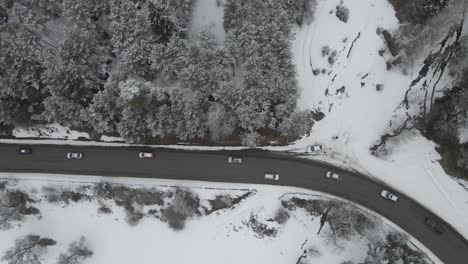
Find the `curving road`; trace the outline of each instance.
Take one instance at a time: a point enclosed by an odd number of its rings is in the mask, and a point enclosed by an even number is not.
[[[362,175],[335,169],[329,166],[311,161],[296,158],[290,155],[261,151],[189,151],[159,148],[153,150],[157,153],[156,159],[148,160],[140,159],[136,156],[142,148],[130,147],[104,147],[49,145],[32,145],[33,153],[30,155],[20,155],[16,153],[20,145],[12,144],[0,144],[0,171],[9,172],[54,173],[136,177],[239,183],[270,184],[305,188],[332,194],[355,202],[380,214],[398,225],[420,241],[446,264],[468,264],[468,241],[445,222],[446,232],[440,236],[425,226],[424,219],[428,216],[437,217],[418,203],[400,194],[397,204],[380,197],[380,191],[384,188],[382,184]],[[338,171],[342,176],[342,180],[338,182],[325,178],[325,174],[327,170]],[[84,158],[80,160],[66,160],[66,153],[70,151],[79,151],[84,153]],[[279,181],[265,181],[264,172],[273,172],[281,174]],[[227,157],[235,155],[243,156],[243,164],[231,164],[227,163]]]

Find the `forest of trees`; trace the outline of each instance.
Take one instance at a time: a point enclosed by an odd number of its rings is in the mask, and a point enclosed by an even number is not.
[[[191,38],[188,31],[194,0],[14,0],[0,0],[0,127],[18,127],[39,124],[55,123],[85,131],[96,137],[102,134],[119,135],[129,142],[155,142],[170,138],[183,141],[225,142],[233,138],[248,144],[258,144],[264,135],[292,135],[305,132],[311,123],[310,114],[295,112],[298,90],[290,52],[291,27],[311,20],[313,0],[292,1],[288,0],[274,1],[226,0],[224,6],[224,28],[227,36],[224,45],[219,45],[208,29]]]

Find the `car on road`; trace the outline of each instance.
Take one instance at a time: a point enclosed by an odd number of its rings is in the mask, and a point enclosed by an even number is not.
[[[339,180],[337,181],[341,180],[341,175],[340,175],[336,173],[330,172],[332,171],[327,171],[327,174],[326,172],[325,177],[330,178],[328,179]]]
[[[82,159],[83,157],[83,153],[81,152],[69,152],[66,157],[69,159]]]
[[[228,162],[231,163],[236,163],[241,164],[242,162],[242,158],[240,157],[234,157],[230,156],[228,159]]]
[[[306,152],[310,153],[313,152],[323,150],[323,146],[321,145],[315,144],[317,145],[312,145],[307,147]]]
[[[394,202],[396,202],[398,200],[398,196],[386,190],[382,190],[380,194],[381,196]]]
[[[30,154],[32,153],[32,149],[30,148],[24,147],[22,147],[18,149],[18,153],[21,154],[25,154],[23,155]]]
[[[138,157],[144,159],[151,159],[156,157],[155,153],[153,152],[139,152],[139,153]]]
[[[273,180],[278,181],[279,179],[279,174],[275,173],[265,173],[265,179],[268,180]]]
[[[439,234],[443,234],[445,231],[445,230],[441,223],[440,223],[436,220],[430,217],[426,217],[425,219],[425,223],[430,229]]]

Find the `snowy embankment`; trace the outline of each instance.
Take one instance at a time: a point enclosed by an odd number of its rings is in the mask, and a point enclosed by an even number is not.
[[[387,234],[397,231],[393,225],[353,206],[326,195],[301,189],[270,186],[230,184],[126,178],[112,178],[88,176],[33,174],[5,174],[0,174],[0,186],[6,187],[6,191],[26,193],[33,201],[28,204],[38,209],[39,214],[23,217],[23,221],[15,221],[10,229],[1,232],[0,254],[11,248],[15,240],[30,233],[55,240],[56,244],[49,247],[43,258],[45,263],[54,263],[60,253],[65,252],[69,244],[84,236],[88,247],[94,253],[84,263],[130,263],[136,260],[140,263],[153,263],[156,259],[163,263],[341,263],[348,261],[359,264],[367,257],[370,243],[374,246],[378,245]],[[180,210],[184,200],[180,200],[176,190],[181,190],[191,202],[182,206],[181,214],[187,214],[182,225],[172,224],[168,213],[171,205],[180,204],[174,208]],[[320,205],[332,206],[328,213],[332,218],[320,229]],[[357,216],[359,225],[339,221],[352,221]],[[312,200],[316,207],[305,207]],[[416,240],[411,248],[421,247]],[[367,225],[362,225],[363,220],[365,216]],[[0,187],[0,195],[5,190]],[[107,186],[103,181],[112,183]]]
[[[388,142],[388,154],[381,159],[370,154],[370,148],[390,129],[405,120],[407,112],[400,107],[406,92],[417,75],[423,62],[417,64],[405,74],[397,70],[387,70],[385,56],[378,53],[385,48],[383,39],[376,32],[381,28],[389,30],[398,28],[398,22],[390,5],[387,0],[344,1],[343,5],[349,9],[349,18],[346,23],[338,19],[335,13],[339,0],[319,0],[316,9],[314,21],[295,30],[295,38],[291,44],[298,75],[298,83],[303,92],[299,101],[300,108],[318,110],[326,114],[324,119],[315,123],[310,135],[289,146],[265,148],[276,151],[304,152],[306,145],[319,143],[325,146],[325,152],[308,157],[325,161],[347,168],[355,169],[378,179],[418,201],[447,221],[468,239],[468,193],[461,183],[454,180],[445,173],[437,161],[440,157],[435,150],[435,144],[427,140],[416,131],[409,132]],[[72,132],[62,133],[67,130],[56,125],[38,129],[43,132],[51,128],[51,133],[38,132],[18,129],[13,132],[15,137],[37,137],[63,139],[67,141],[47,140],[43,141],[2,139],[0,142],[11,143],[40,143],[114,146],[125,146],[129,144],[117,143],[73,141],[79,137],[90,138],[85,134]],[[214,24],[219,42],[223,40],[224,32],[220,30],[221,20],[220,9],[214,1],[198,1],[194,17],[195,25],[205,25]],[[235,147],[207,147],[174,145],[165,147],[185,149],[219,150],[217,149],[242,149]],[[420,107],[422,94],[417,94],[418,89],[413,89],[412,93],[414,106],[410,110],[411,116]],[[122,141],[118,138],[102,137],[102,141]],[[444,75],[438,86],[446,83]],[[191,29],[195,32],[202,27],[198,27]],[[212,10],[205,13],[199,10]]]
[[[414,88],[410,93],[413,106],[406,112],[400,106],[413,80],[418,77],[422,63],[415,63],[414,68],[405,75],[397,70],[387,70],[385,56],[379,54],[379,50],[384,50],[385,46],[384,40],[376,33],[379,28],[390,30],[398,28],[398,22],[391,6],[386,0],[352,1],[344,1],[344,5],[349,9],[349,20],[345,23],[339,20],[334,13],[339,0],[319,1],[314,21],[310,24],[296,29],[293,45],[293,53],[298,73],[299,83],[302,93],[299,103],[302,109],[320,110],[325,114],[325,118],[315,124],[309,136],[290,146],[299,150],[310,144],[319,143],[326,146],[326,153],[321,153],[313,157],[369,174],[418,201],[447,221],[468,239],[468,193],[461,185],[446,174],[437,161],[440,157],[435,150],[435,144],[426,139],[416,131],[408,132],[387,143],[388,154],[380,158],[371,155],[370,148],[396,124],[401,124],[408,114],[413,115],[423,102],[423,92],[417,94],[418,89]],[[438,85],[442,87],[446,81],[445,74]]]

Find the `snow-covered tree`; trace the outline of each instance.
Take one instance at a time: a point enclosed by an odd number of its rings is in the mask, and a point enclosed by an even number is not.
[[[155,45],[151,52],[151,69],[159,74],[161,79],[170,83],[178,82],[182,71],[187,65],[186,59],[188,50],[190,44],[188,40],[181,38],[172,38],[166,45],[160,44]]]
[[[296,23],[300,26],[310,23],[312,20],[317,3],[317,0],[280,0],[281,4],[288,14],[288,18],[292,23]]]
[[[19,3],[13,3],[7,11],[8,20],[2,31],[2,37],[0,37],[0,102],[0,122],[9,125],[22,125],[31,123],[31,116],[43,110],[41,104],[44,97],[43,84],[41,76],[44,71],[44,53],[46,48],[41,40],[41,36],[43,29],[44,17],[39,14],[27,6]]]
[[[135,79],[129,79],[119,84],[120,93],[120,97],[123,107],[122,116],[117,128],[120,135],[132,142],[141,142],[143,141],[152,135],[152,127],[156,127],[159,125],[151,122],[154,121],[164,120],[164,118],[159,119],[160,109],[169,103],[168,96],[164,91],[164,88],[154,86],[151,83]],[[156,130],[162,133],[159,135],[153,135],[164,137],[166,132],[163,130]]]
[[[407,22],[414,23],[423,24],[431,17],[435,15],[442,10],[451,4],[454,0],[417,0],[407,1],[389,0],[393,4],[397,12],[395,13],[401,22]]]
[[[119,93],[118,85],[111,82],[106,84],[105,88],[101,91],[94,95],[92,102],[88,108],[82,112],[81,117],[86,123],[86,125],[93,128],[94,132],[99,133],[113,133],[117,131],[117,124],[121,118],[122,106],[119,99],[120,91]]]
[[[210,139],[216,142],[218,142],[233,134],[237,125],[237,121],[233,113],[227,109],[224,105],[218,103],[214,103],[209,106],[207,120],[207,127]]]
[[[231,59],[224,49],[217,44],[214,36],[207,28],[200,33],[198,43],[192,44],[189,46],[185,57],[185,67],[181,70],[180,77],[182,86],[193,91],[198,91],[208,96],[213,96],[214,93],[220,89],[220,83],[226,81],[229,76],[229,67],[231,63]]]
[[[426,264],[430,263],[426,255],[422,252],[418,250],[411,248],[408,244],[408,237],[401,233],[391,233],[386,236],[385,240],[381,241],[377,243],[369,244],[368,255],[362,264],[386,263],[419,264]]]
[[[290,23],[286,12],[278,1],[251,1],[243,0],[239,1],[229,0],[226,3],[224,18],[224,26],[227,33],[225,44],[231,55],[235,58],[234,73],[235,77],[225,85],[223,91],[226,95],[223,100],[234,112],[238,118],[242,128],[251,131],[264,127],[276,128],[283,118],[287,117],[294,111],[297,92],[294,67],[292,63],[290,49]],[[263,16],[257,15],[260,9]]]
[[[56,241],[52,239],[45,237],[41,237],[38,235],[30,234],[16,240],[14,246],[5,252],[5,253],[1,259],[9,264],[40,264],[42,261],[42,256],[47,252],[47,247],[55,245]]]
[[[60,42],[56,56],[52,57],[48,63],[48,67],[45,73],[45,80],[47,91],[51,95],[44,100],[45,111],[40,117],[50,122],[57,122],[74,126],[83,126],[83,122],[80,116],[80,112],[90,104],[95,94],[102,88],[103,84],[99,76],[103,62],[99,60],[99,49],[96,35],[91,31],[84,29],[76,24],[72,24],[67,30],[65,38]]]
[[[114,53],[118,59],[118,63],[128,72],[133,75],[141,76],[147,79],[151,79],[155,77],[155,73],[150,69],[151,63],[151,53],[158,41],[158,37],[151,31],[149,19],[143,9],[138,2],[123,0],[109,0],[110,4],[109,29],[111,37],[111,42]]]
[[[75,241],[70,244],[68,249],[66,253],[64,253],[60,254],[58,259],[57,264],[82,264],[85,259],[89,258],[93,255],[93,251],[91,250],[85,237],[83,236],[77,241]]]

